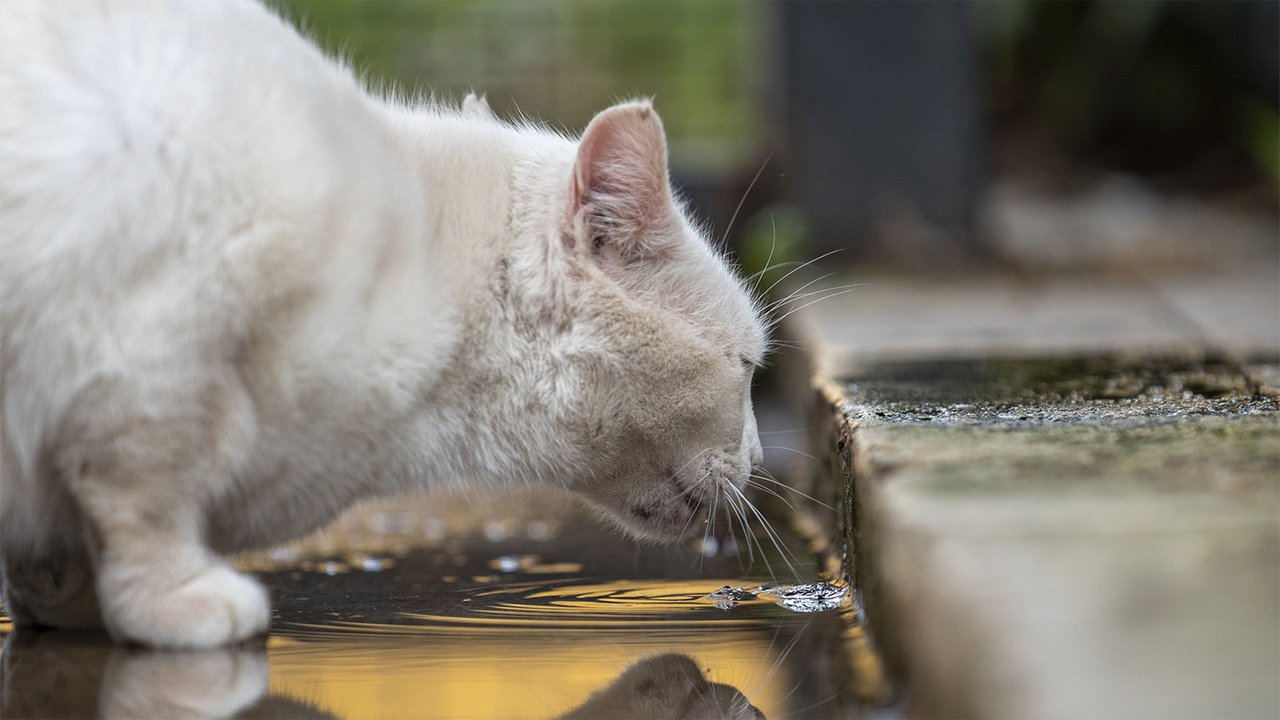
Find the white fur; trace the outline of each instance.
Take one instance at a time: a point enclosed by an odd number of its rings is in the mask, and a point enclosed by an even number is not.
[[[79,624],[66,615],[96,593],[104,624],[118,636],[158,645],[210,646],[261,632],[269,616],[262,588],[227,569],[214,553],[272,544],[309,531],[361,497],[444,483],[552,482],[574,490],[638,536],[673,538],[726,482],[741,485],[760,452],[749,397],[750,366],[763,352],[763,329],[748,294],[670,198],[661,123],[646,103],[626,103],[599,114],[580,144],[537,127],[503,124],[480,99],[469,98],[462,111],[376,99],[281,20],[246,0],[150,2],[7,0],[0,7],[0,367],[3,433],[0,533],[10,611],[21,621]]]

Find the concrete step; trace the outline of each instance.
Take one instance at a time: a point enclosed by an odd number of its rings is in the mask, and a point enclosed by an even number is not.
[[[790,340],[809,349],[808,397],[817,399],[814,436],[839,438],[833,465],[846,472],[849,564],[880,646],[903,683],[906,712],[912,716],[1035,717],[1278,717],[1280,712],[1280,418],[1275,369],[1280,358],[1280,279],[1273,270],[1229,277],[1097,281],[995,277],[963,281],[846,277],[865,286],[787,318]]]

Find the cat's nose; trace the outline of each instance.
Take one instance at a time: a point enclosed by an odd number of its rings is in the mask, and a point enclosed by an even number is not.
[[[764,459],[762,446],[757,433],[752,435],[749,454],[752,465],[757,466],[762,465]]]

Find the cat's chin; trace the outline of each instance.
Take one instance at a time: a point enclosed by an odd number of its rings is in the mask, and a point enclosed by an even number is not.
[[[645,492],[623,497],[594,497],[587,493],[582,497],[606,520],[637,541],[671,545],[704,534],[712,509],[727,502],[720,495],[741,490],[745,485],[750,465],[739,461],[729,452],[708,454],[699,467],[691,469],[686,478],[670,470]]]
[[[644,508],[637,507],[629,508],[625,513],[609,512],[610,519],[628,535],[638,541],[672,545],[703,533],[707,512],[699,507],[690,506],[683,508],[666,507]]]
[[[709,498],[694,497],[693,493],[682,491],[680,485],[669,477],[662,482],[670,487],[660,494],[650,494],[642,498],[604,498],[585,493],[578,495],[605,522],[616,527],[635,541],[671,545],[703,533],[711,502]]]
[[[601,518],[635,541],[663,545],[673,545],[703,532],[707,513],[701,509],[690,508],[683,510],[663,507],[645,508],[635,506],[622,509],[605,506],[591,500],[587,501]]]
[[[607,517],[608,521],[623,532],[627,537],[636,542],[658,545],[665,545],[672,546],[701,535],[705,528],[705,521],[701,519],[696,520],[680,527],[668,527],[647,524],[638,519],[610,513]]]

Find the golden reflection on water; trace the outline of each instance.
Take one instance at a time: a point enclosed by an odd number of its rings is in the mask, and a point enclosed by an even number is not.
[[[60,678],[64,667],[98,669],[99,684],[81,682],[77,718],[107,713],[116,699],[143,703],[127,707],[208,709],[207,717],[233,716],[246,707],[254,717],[422,718],[552,718],[599,704],[580,707],[592,696],[640,670],[680,665],[642,661],[672,652],[691,659],[709,682],[734,687],[769,718],[795,716],[796,689],[814,673],[814,658],[790,657],[793,640],[825,637],[806,617],[782,610],[766,600],[750,600],[726,614],[706,597],[721,586],[750,584],[746,577],[592,581],[580,575],[585,572],[608,578],[635,569],[639,557],[628,544],[594,536],[587,553],[576,543],[562,543],[556,529],[571,519],[542,509],[535,518],[516,518],[498,528],[493,513],[478,514],[470,531],[455,514],[397,504],[353,514],[345,521],[305,541],[240,558],[240,568],[261,573],[276,597],[277,619],[265,644],[174,655],[52,633],[30,645],[6,643],[7,670],[31,678]],[[53,695],[36,693],[37,683],[7,683],[6,706],[19,699],[43,708]],[[12,632],[11,624],[0,615],[0,635]],[[362,623],[360,612],[380,621]]]
[[[782,650],[761,620],[725,616],[703,600],[715,580],[691,581],[621,581],[547,588],[530,584],[484,591],[483,596],[510,594],[513,600],[499,600],[466,616],[439,616],[405,613],[406,624],[343,623],[289,626],[270,640],[270,691],[295,698],[344,718],[449,717],[504,718],[557,717],[572,710],[642,659],[664,653],[682,653],[694,659],[710,681],[735,687],[769,717],[783,715],[781,702],[795,682],[782,667]]]
[[[712,681],[736,687],[770,718],[782,715],[779,701],[793,685],[785,671],[771,672],[779,658],[767,635],[736,630],[707,633],[637,633],[632,637],[610,636],[606,641],[584,633],[564,633],[533,630],[518,636],[485,636],[458,642],[433,642],[425,637],[392,643],[374,640],[336,640],[274,643],[269,650],[270,673],[269,692],[289,696],[346,719],[423,717],[526,718],[558,717],[584,702],[593,693],[606,687],[629,666],[644,658],[666,652],[684,653],[694,659]]]

